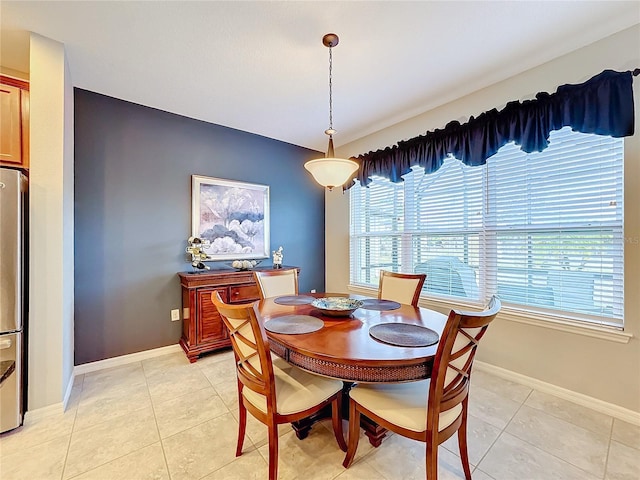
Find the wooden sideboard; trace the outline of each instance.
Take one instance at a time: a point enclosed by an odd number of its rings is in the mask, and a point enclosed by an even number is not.
[[[183,325],[180,343],[190,362],[195,362],[200,354],[231,346],[227,330],[217,310],[211,301],[211,295],[214,291],[218,291],[223,301],[230,304],[248,303],[259,299],[259,291],[254,279],[253,271],[238,271],[227,269],[223,270],[213,270],[198,272],[184,272],[178,273],[182,289]],[[273,270],[272,267],[257,268],[253,270],[264,271]],[[283,268],[295,268],[299,271],[298,267],[283,266]]]

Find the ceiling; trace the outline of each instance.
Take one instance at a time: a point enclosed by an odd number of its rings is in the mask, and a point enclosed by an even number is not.
[[[640,1],[378,1],[270,2],[226,1],[70,1],[0,1],[1,66],[28,73],[28,30],[65,44],[73,86],[178,114],[250,132],[322,151],[327,147],[324,131],[328,126],[328,50],[320,42],[325,33],[336,32],[341,42],[333,51],[333,89],[335,144],[342,145],[556,58],[640,22]]]

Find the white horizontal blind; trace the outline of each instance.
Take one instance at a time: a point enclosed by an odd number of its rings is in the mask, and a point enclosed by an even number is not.
[[[549,147],[542,152],[526,154],[513,144],[506,145],[488,161],[488,199],[487,232],[491,234],[491,255],[497,260],[487,265],[488,282],[497,286],[497,292],[505,302],[564,311],[570,316],[577,314],[602,323],[621,323],[623,305],[622,170],[623,162],[622,139],[573,132],[568,127],[551,134]]]
[[[480,242],[483,220],[484,168],[470,167],[453,158],[447,158],[440,169],[426,176],[423,168],[414,168],[412,173],[407,175],[406,186],[407,206],[411,204],[413,208],[407,212],[408,229],[412,236],[412,255],[413,272],[427,274],[424,290],[431,293],[479,300],[479,290]]]
[[[404,177],[405,183],[394,184],[378,177],[366,188],[355,186],[350,189],[351,207],[351,283],[377,287],[380,269],[428,273],[423,294],[438,297],[458,297],[484,304],[494,292],[507,304],[590,322],[621,325],[623,317],[623,140],[602,136],[581,134],[566,128],[551,134],[549,147],[542,152],[526,154],[513,144],[506,145],[482,167],[468,167],[450,157],[437,172],[426,175],[417,167]]]
[[[368,188],[351,187],[350,194],[351,233],[350,237],[351,249],[351,283],[378,286],[380,270],[401,271],[402,241],[401,235],[404,229],[404,187],[402,183],[395,184],[386,179],[380,178],[375,178]]]

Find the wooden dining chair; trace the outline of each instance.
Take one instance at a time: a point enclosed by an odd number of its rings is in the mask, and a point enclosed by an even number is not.
[[[399,273],[382,270],[380,276],[378,294],[378,299],[390,300],[398,302],[402,304],[409,304],[413,306],[417,306],[421,291],[426,278],[426,274],[411,274]]]
[[[298,284],[297,269],[281,269],[265,271],[254,271],[254,277],[259,289],[261,299],[286,295],[298,295]]]
[[[247,411],[268,427],[269,463],[269,480],[277,479],[278,461],[278,425],[298,421],[315,413],[330,404],[332,411],[332,423],[335,436],[341,450],[346,452],[346,444],[344,440],[340,415],[343,383],[338,380],[331,379],[308,373],[282,360],[272,361],[268,340],[261,320],[255,304],[230,305],[223,302],[218,292],[216,291],[210,296],[229,332],[236,363],[239,411],[239,426],[236,455],[241,456],[246,431]]]
[[[360,415],[364,415],[382,427],[406,437],[426,443],[426,480],[436,480],[438,471],[438,446],[457,432],[461,460],[466,480],[471,480],[467,444],[468,397],[471,371],[477,347],[489,324],[497,315],[501,307],[500,301],[493,296],[486,310],[479,312],[469,312],[451,311],[439,342],[430,379],[421,381],[397,384],[358,384],[351,388],[349,410],[349,444],[343,465],[346,469],[351,465],[357,449],[359,437]]]

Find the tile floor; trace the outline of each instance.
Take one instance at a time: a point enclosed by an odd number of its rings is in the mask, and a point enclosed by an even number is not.
[[[171,479],[175,480],[222,479],[250,480],[267,478],[266,428],[250,417],[244,455],[234,457],[237,431],[237,403],[234,367],[230,350],[205,357],[190,365],[181,352],[76,377],[69,407],[64,414],[45,417],[0,436],[0,479],[5,480],[93,479],[118,480]],[[640,428],[550,395],[493,376],[476,369],[472,385],[470,404],[469,445],[474,480],[522,480],[575,479],[640,480]],[[306,440],[298,441],[288,424],[280,428],[279,479],[397,480],[425,478],[423,444],[390,434],[376,450],[363,438],[353,465],[347,471],[342,467],[343,453],[338,449],[328,421],[315,426]],[[456,441],[454,437],[439,448],[439,479],[463,479]]]

